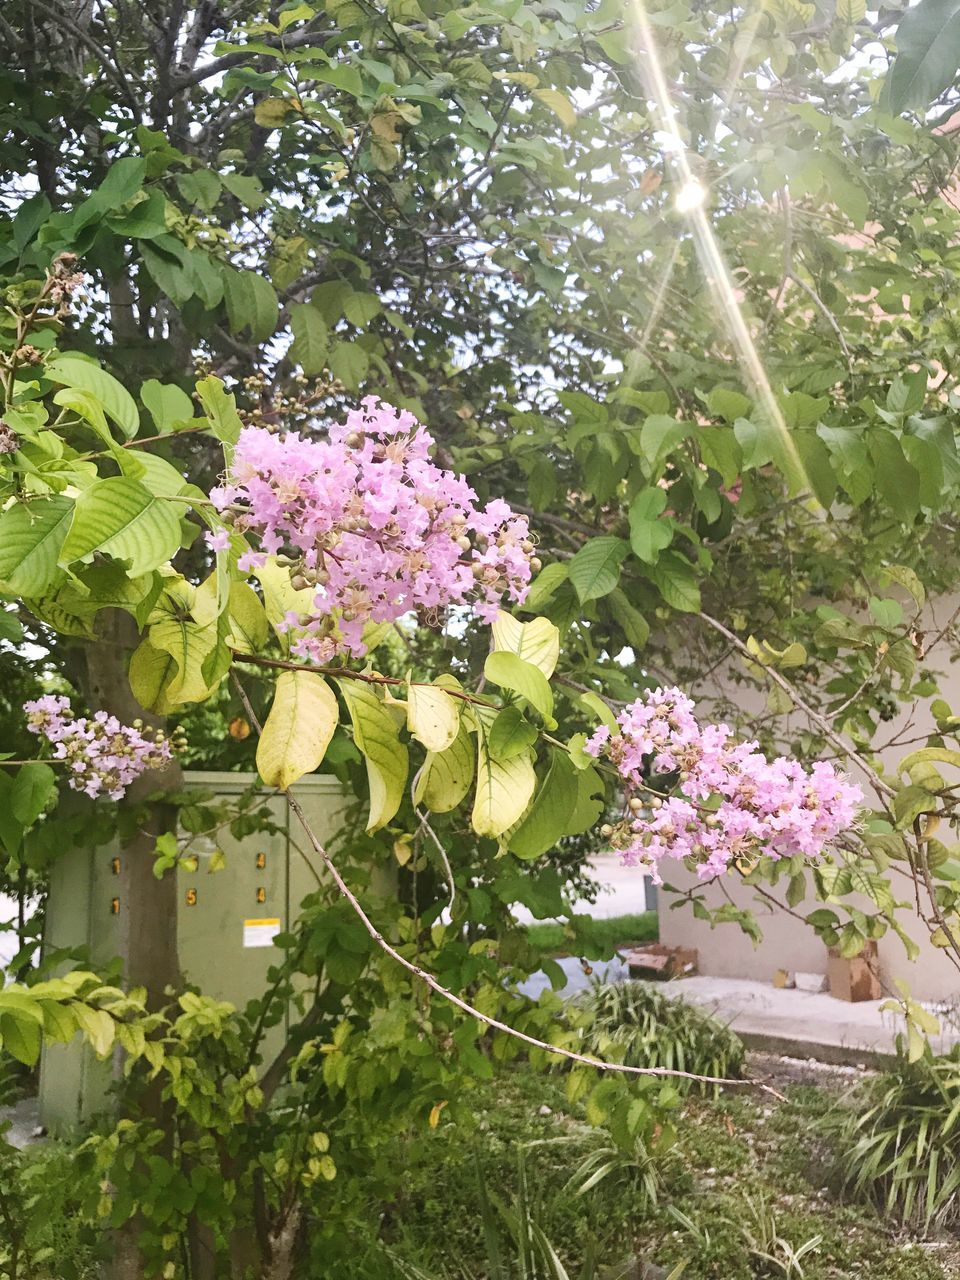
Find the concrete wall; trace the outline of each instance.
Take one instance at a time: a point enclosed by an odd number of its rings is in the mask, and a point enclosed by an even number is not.
[[[761,899],[756,892],[731,875],[720,885],[703,888],[706,901],[713,908],[732,898],[736,905],[752,909],[765,936],[757,948],[736,924],[711,925],[694,917],[690,908],[674,895],[660,891],[660,938],[666,944],[696,947],[701,973],[710,976],[750,978],[768,982],[777,968],[826,973],[826,949],[810,927]],[[946,955],[929,945],[927,929],[907,905],[898,916],[906,931],[921,947],[917,962],[908,961],[901,940],[892,932],[878,942],[882,981],[890,987],[896,977],[908,983],[914,996],[928,1001],[960,996],[960,974]],[[737,681],[733,665],[719,669],[693,692],[705,709],[718,696],[738,707],[742,715],[737,731],[748,737],[751,717],[768,716],[765,689]],[[878,745],[899,737],[920,740],[881,751],[885,768],[892,771],[905,754],[923,745],[923,735],[936,732],[927,700],[907,707],[877,733]],[[938,674],[941,696],[960,714],[960,662],[952,661],[957,656],[945,641],[924,658],[923,665]],[[938,599],[926,610],[920,625],[930,642],[960,607],[959,594]],[[682,891],[699,882],[680,863],[663,866],[664,880]],[[910,876],[893,866],[891,873],[897,899],[912,904],[915,892]],[[795,711],[778,719],[785,737],[804,724],[804,718]],[[811,897],[796,908],[802,915],[822,905]],[[875,910],[870,903],[850,901],[864,909]],[[851,776],[862,782],[863,778],[851,767]]]

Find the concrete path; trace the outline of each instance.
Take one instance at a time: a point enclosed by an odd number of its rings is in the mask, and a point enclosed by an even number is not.
[[[883,1001],[850,1003],[828,995],[776,989],[768,984],[747,980],[695,976],[663,984],[665,994],[692,1002],[736,1032],[750,1048],[774,1054],[848,1065],[880,1063],[895,1053],[895,1037],[905,1029],[900,1015],[882,1009]],[[569,980],[559,994],[566,999],[588,986],[592,980],[623,981],[630,975],[620,959],[592,963],[593,976],[586,975],[576,956],[557,960]],[[534,999],[551,986],[547,975],[539,971],[518,987],[522,994]],[[930,1039],[934,1052],[945,1052],[960,1040],[960,1033],[943,1028],[941,1035]]]
[[[846,1063],[875,1061],[894,1054],[896,1036],[904,1032],[904,1021],[898,1013],[883,1010],[884,1000],[851,1003],[826,994],[774,988],[766,983],[749,980],[694,976],[671,984],[677,993],[733,1028],[749,1047],[790,1056],[815,1056],[823,1061]],[[960,1040],[960,1033],[942,1027],[940,1036],[930,1038],[934,1052],[945,1052]]]

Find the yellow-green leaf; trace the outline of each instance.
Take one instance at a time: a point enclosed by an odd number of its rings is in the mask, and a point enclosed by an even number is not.
[[[475,762],[475,754],[472,737],[465,725],[461,724],[457,738],[444,752],[428,754],[418,776],[414,797],[416,804],[424,804],[433,812],[442,813],[451,811],[459,805],[467,793],[473,781]]]
[[[563,93],[557,89],[545,87],[533,89],[533,96],[553,111],[563,124],[570,128],[574,127],[577,119],[575,110],[569,98]]]
[[[283,671],[278,678],[273,702],[262,731],[256,754],[257,769],[266,784],[284,790],[306,774],[313,772],[322,761],[339,720],[339,709],[335,694],[323,677],[306,671]]]
[[[347,705],[353,723],[355,744],[365,758],[370,794],[370,810],[367,830],[373,832],[388,823],[396,813],[402,801],[409,768],[408,748],[399,739],[398,726],[372,686],[344,678],[337,681]]]
[[[498,651],[488,655],[484,669],[485,677],[492,682],[525,698],[541,715],[546,725],[551,728],[556,727],[556,722],[553,717],[553,693],[548,681],[540,668],[510,652]]]
[[[484,719],[478,719],[477,766],[476,792],[471,823],[478,835],[494,837],[501,835],[516,823],[526,810],[534,793],[536,782],[532,752],[526,750],[506,761],[498,761],[489,753],[487,745],[487,727]]]
[[[560,651],[560,634],[558,628],[548,619],[539,617],[527,622],[521,622],[501,610],[492,626],[494,650],[515,653],[526,662],[535,666],[549,679],[556,667]]]
[[[92,555],[95,550],[127,562],[132,576],[145,574],[170,560],[180,546],[181,535],[179,513],[171,503],[154,497],[146,487],[128,477],[112,477],[97,482],[81,492],[76,501],[71,525],[60,551],[60,564],[65,565]]]
[[[460,722],[459,709],[457,701],[441,688],[408,682],[407,709],[407,725],[410,732],[431,752],[443,752],[452,745],[458,735]]]

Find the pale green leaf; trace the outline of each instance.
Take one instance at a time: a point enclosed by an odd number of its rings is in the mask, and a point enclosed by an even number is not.
[[[337,682],[345,699],[353,724],[355,745],[365,758],[370,795],[370,810],[367,830],[373,832],[388,823],[396,813],[402,801],[409,769],[408,748],[400,741],[396,723],[371,685],[343,678]]]
[[[107,416],[115,422],[127,438],[134,437],[139,427],[139,414],[134,399],[120,382],[97,364],[70,355],[61,355],[45,367],[44,375],[57,384],[80,389],[90,393],[102,407]]]
[[[339,720],[338,702],[329,684],[319,675],[304,671],[282,671],[277,679],[273,701],[259,740],[256,756],[257,769],[265,784],[285,790],[303,776],[315,771],[323,759]]]
[[[440,813],[452,811],[461,803],[473,782],[475,759],[473,738],[462,721],[457,738],[449,748],[441,753],[429,753],[418,775],[414,798],[416,804],[425,804],[431,811]]]
[[[0,585],[11,594],[27,597],[43,597],[63,575],[59,567],[60,553],[73,516],[74,504],[70,498],[54,496],[18,502],[0,515]]]
[[[484,674],[486,679],[525,698],[541,715],[546,725],[551,728],[557,726],[553,717],[553,692],[547,679],[540,668],[521,658],[514,652],[497,651],[488,655],[484,668]]]
[[[524,624],[501,610],[492,625],[494,649],[513,653],[535,666],[549,679],[556,667],[560,651],[560,633],[556,626],[546,618],[536,618]]]
[[[431,752],[442,752],[448,749],[458,736],[460,725],[460,715],[457,701],[439,686],[428,686],[408,681],[407,696],[407,723],[409,731],[416,738]]]
[[[139,576],[169,561],[179,548],[181,539],[179,515],[169,502],[156,498],[139,482],[123,477],[113,477],[97,482],[81,493],[76,501],[71,526],[60,552],[60,564],[66,565],[89,556],[96,551],[127,562],[132,576]]]

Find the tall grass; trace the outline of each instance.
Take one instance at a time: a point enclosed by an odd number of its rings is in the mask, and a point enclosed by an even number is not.
[[[739,1038],[727,1027],[666,989],[642,981],[629,981],[622,983],[597,983],[575,997],[572,1003],[585,1018],[582,1043],[585,1051],[606,1060],[637,1066],[657,1066],[703,1075],[730,1078],[740,1076],[744,1061],[744,1047]]]
[[[847,1108],[827,1122],[838,1146],[841,1180],[846,1191],[868,1200],[906,1226],[922,1231],[960,1224],[960,1044],[947,1055],[935,1056],[930,1052],[911,1065],[902,1054],[893,1069],[877,1077],[868,1087],[867,1110]]]

